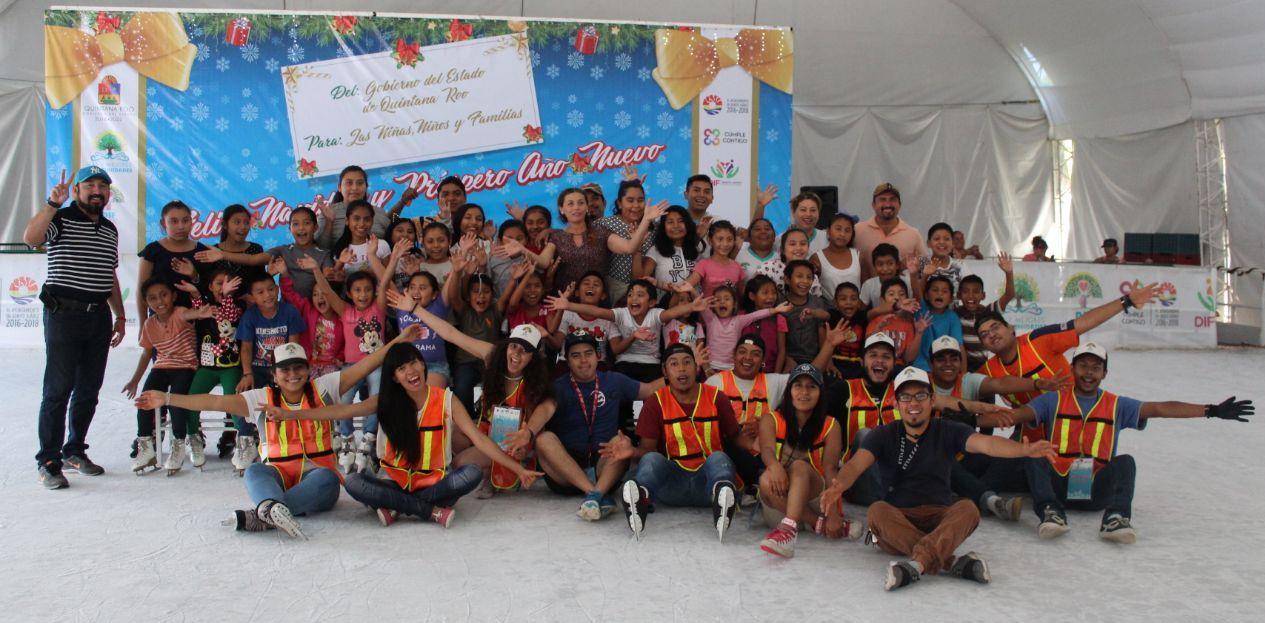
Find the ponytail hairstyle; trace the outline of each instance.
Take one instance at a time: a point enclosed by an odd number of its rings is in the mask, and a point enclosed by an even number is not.
[[[380,427],[395,450],[404,456],[408,463],[415,465],[419,462],[422,454],[417,426],[417,416],[418,406],[403,387],[394,379],[396,370],[414,361],[421,362],[423,368],[422,379],[426,378],[426,362],[411,341],[391,345],[386,353],[382,368],[377,410]]]
[[[339,175],[337,186],[341,187],[343,181],[347,174],[357,172],[366,179],[366,190],[368,187],[368,175],[362,167],[355,165],[349,165],[342,170]],[[344,198],[340,190],[336,189],[330,198],[330,203],[335,204],[343,202]]]
[[[244,206],[240,204],[233,204],[226,207],[221,214],[221,227],[220,242],[226,241],[228,234],[228,230],[226,226],[227,222],[233,217],[239,214],[245,214],[250,220],[251,216],[250,211]]]
[[[620,203],[630,190],[635,189],[641,190],[644,198],[645,192],[641,180],[624,180],[620,182],[617,192],[612,214],[618,215],[621,212]]]

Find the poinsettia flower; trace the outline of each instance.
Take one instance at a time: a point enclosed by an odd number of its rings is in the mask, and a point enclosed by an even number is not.
[[[319,170],[315,161],[302,158],[300,158],[298,165],[298,171],[301,177],[309,177],[315,175]]]
[[[404,66],[414,67],[419,60],[421,60],[420,43],[416,42],[408,43],[402,38],[398,38],[392,56],[397,62],[397,67]]]
[[[579,153],[574,153],[571,158],[570,162],[570,166],[575,173],[579,173],[588,172],[591,168],[590,161]]]
[[[472,24],[462,24],[459,20],[454,18],[450,23],[447,35],[447,41],[452,42],[463,41],[469,39],[472,35]]]
[[[103,34],[116,32],[120,26],[120,17],[116,15],[114,16],[109,15],[104,11],[99,11],[96,17],[95,28],[96,34]]]
[[[525,140],[531,143],[543,141],[543,134],[541,126],[535,126],[528,124],[524,126],[522,134]]]
[[[332,21],[333,28],[338,34],[345,35],[354,32],[358,22],[358,16],[345,15],[343,16],[336,16]]]

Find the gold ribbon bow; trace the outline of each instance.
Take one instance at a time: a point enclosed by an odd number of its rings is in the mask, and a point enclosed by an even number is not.
[[[187,90],[190,72],[197,52],[197,46],[189,42],[181,19],[174,13],[136,13],[122,30],[93,36],[78,29],[45,25],[45,88],[50,104],[56,109],[74,100],[94,80],[103,68],[118,62],[125,62],[144,76],[181,91]]]
[[[743,29],[733,38],[719,38],[714,41],[692,30],[657,29],[656,34],[656,48],[657,66],[652,75],[664,92],[672,108],[679,109],[692,100],[712,81],[721,69],[736,65],[741,67],[755,78],[786,93],[792,93],[793,69],[793,53],[791,32],[781,29]]]

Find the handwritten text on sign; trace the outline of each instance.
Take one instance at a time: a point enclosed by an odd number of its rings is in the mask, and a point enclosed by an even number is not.
[[[529,50],[524,34],[515,34],[381,53],[282,67],[281,74],[286,94],[293,148],[301,175],[332,175],[351,163],[370,168],[410,163],[543,142]]]

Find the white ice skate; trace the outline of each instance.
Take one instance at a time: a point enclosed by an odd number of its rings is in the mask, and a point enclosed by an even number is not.
[[[157,468],[157,461],[154,443],[154,437],[138,437],[136,441],[136,456],[131,467],[136,475],[142,475],[147,468],[153,467]]]
[[[171,449],[166,461],[163,467],[166,471],[167,476],[172,476],[179,472],[185,460],[186,444],[186,440],[173,439]]]
[[[355,456],[355,467],[357,472],[364,473],[376,473],[377,469],[377,465],[374,456],[376,448],[376,437],[374,433],[364,433]]]
[[[206,462],[205,449],[205,438],[201,433],[188,436],[187,440],[191,463],[194,467],[201,471]]]
[[[298,539],[307,540],[306,536],[302,531],[297,521],[293,516],[290,510],[284,504],[271,500],[264,500],[256,509],[257,515],[266,523],[285,532],[290,536]]]
[[[243,476],[245,470],[259,458],[257,441],[255,437],[250,436],[238,435],[232,460],[233,466],[237,476]]]
[[[337,452],[339,468],[346,474],[350,474],[356,472],[356,463],[357,453],[355,441],[353,435],[343,435],[336,444],[340,447]]]

